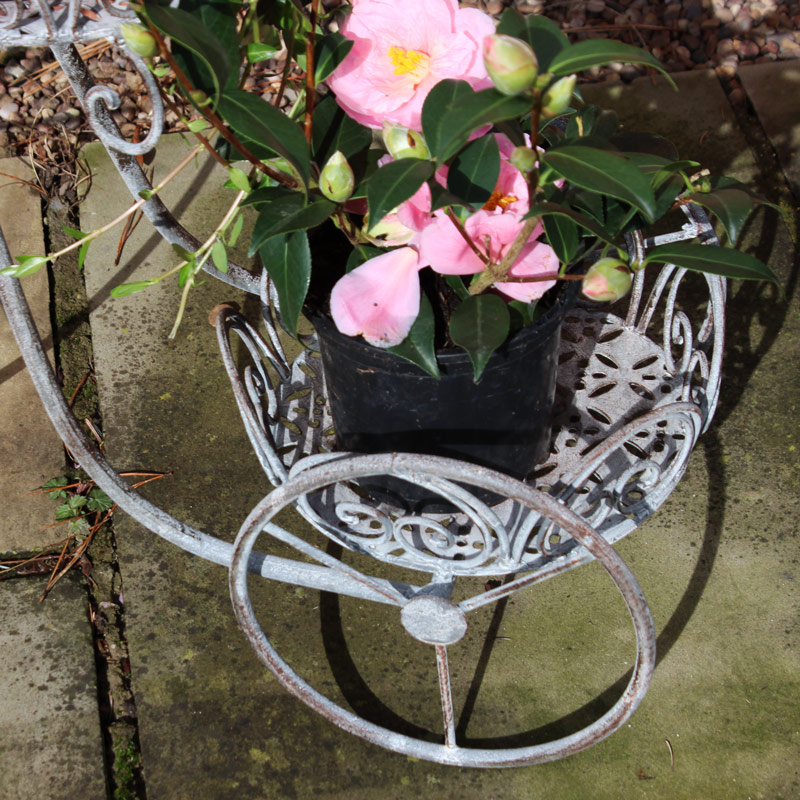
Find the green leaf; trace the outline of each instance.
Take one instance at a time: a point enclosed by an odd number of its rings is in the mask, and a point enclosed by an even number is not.
[[[91,241],[87,241],[82,244],[78,251],[78,262],[77,264],[78,270],[82,270],[84,266],[85,261]]]
[[[452,157],[466,142],[471,133],[482,126],[521,116],[530,111],[530,101],[523,97],[503,95],[493,88],[474,93],[464,81],[445,80],[436,85],[426,99],[422,113],[423,134],[434,158],[441,164]]]
[[[475,383],[479,380],[491,355],[507,338],[510,328],[510,316],[504,301],[496,295],[485,294],[471,297],[460,305],[451,316],[449,332],[454,343],[466,350],[473,365]]]
[[[655,197],[648,180],[636,166],[621,154],[580,145],[567,145],[551,150],[541,160],[570,183],[601,195],[608,195],[624,201],[638,209],[649,219],[653,220],[655,212]]]
[[[194,14],[182,9],[147,3],[146,10],[147,15],[155,27],[188,50],[206,68],[213,87],[213,103],[217,106],[222,88],[226,84],[231,68],[230,59],[226,48],[217,36]]]
[[[689,199],[702,206],[715,215],[725,227],[726,233],[730,242],[735,243],[743,226],[753,207],[752,199],[748,193],[737,188],[726,188],[706,193],[698,192],[689,195]]]
[[[67,234],[78,241],[88,235],[88,234],[81,231],[80,230],[65,226],[62,226],[62,230]]]
[[[456,294],[461,301],[465,300],[469,298],[469,292],[461,275],[444,275],[445,280],[448,285]]]
[[[489,200],[496,186],[500,170],[500,157],[498,145],[494,136],[483,136],[468,144],[454,159],[448,172],[447,185],[448,191],[462,199],[468,204],[479,207],[483,205]]]
[[[332,32],[317,41],[315,48],[315,84],[319,84],[327,78],[346,57],[354,45],[354,41],[337,32]]]
[[[449,122],[452,111],[462,100],[474,94],[473,88],[465,81],[447,79],[436,84],[425,99],[421,115],[423,134],[427,145],[431,153],[438,159],[440,153],[444,152],[449,135]]]
[[[686,185],[683,179],[680,175],[672,174],[665,180],[658,185],[655,191],[656,203],[656,209],[655,218],[659,219],[668,212],[679,195],[686,190]]]
[[[615,242],[611,235],[596,222],[590,218],[568,207],[553,203],[543,202],[537,204],[531,208],[526,218],[533,216],[559,215],[567,218],[573,221],[578,225],[596,236],[602,241],[613,246]]]
[[[238,168],[229,168],[228,175],[230,181],[235,188],[241,191],[250,193],[250,183],[247,174],[242,170]]]
[[[621,62],[645,65],[661,72],[677,91],[677,86],[661,64],[653,55],[642,49],[609,39],[588,39],[574,44],[562,50],[555,56],[550,64],[550,71],[556,76],[563,76],[613,62]]]
[[[227,237],[227,243],[230,247],[234,247],[241,233],[243,227],[244,219],[243,214],[238,214],[234,222],[231,230]]]
[[[509,310],[511,317],[511,322],[512,330],[517,330],[531,324],[539,318],[540,314],[537,300],[527,303],[517,300],[513,300],[508,303]]]
[[[338,104],[332,94],[328,95],[317,104],[313,116],[312,148],[316,162],[322,167],[336,151],[341,151],[344,156],[348,158],[368,148],[372,139],[371,131],[348,116]]]
[[[116,298],[124,297],[143,290],[148,287],[158,282],[154,279],[140,281],[122,284],[115,287],[110,290],[110,296]]]
[[[184,287],[192,274],[194,273],[197,264],[192,262],[186,262],[180,270],[178,274],[178,284],[180,288]]]
[[[67,491],[65,491],[63,487],[69,485],[69,482],[66,477],[60,477],[49,480],[40,488],[47,493],[49,497],[55,500],[55,499],[67,498]]]
[[[266,186],[254,191],[242,200],[239,207],[252,206],[259,208],[268,204],[290,202],[300,205],[305,205],[305,200],[301,193],[287,188],[283,186]]]
[[[671,264],[693,271],[707,273],[735,279],[768,280],[778,284],[777,278],[770,268],[755,257],[737,250],[725,247],[684,242],[677,242],[655,247],[647,253],[645,264],[654,262]]]
[[[249,254],[253,255],[269,239],[280,234],[303,230],[315,227],[325,221],[335,210],[336,204],[324,198],[318,198],[306,206],[302,196],[296,193],[292,202],[287,201],[271,203],[263,207],[256,220],[251,238]]]
[[[562,264],[569,264],[576,254],[579,244],[579,235],[576,223],[568,216],[561,214],[550,214],[543,216],[542,222],[547,240]]]
[[[101,512],[109,511],[114,505],[113,501],[100,488],[94,488],[89,494],[86,505],[89,510]]]
[[[419,313],[406,339],[398,345],[386,349],[394,354],[414,363],[433,377],[439,379],[440,373],[435,352],[434,344],[435,322],[431,304],[427,297],[423,294],[421,298]]]
[[[408,158],[389,163],[378,169],[370,178],[367,185],[367,196],[370,226],[373,226],[400,204],[411,197],[434,172],[434,164],[430,161],[419,159]]]
[[[526,38],[525,34],[526,32],[525,19],[521,13],[515,9],[511,8],[507,8],[500,17],[496,29],[496,33],[524,39]]]
[[[288,160],[297,171],[303,184],[307,187],[309,179],[310,161],[307,143],[300,126],[290,120],[280,111],[259,96],[240,90],[225,91],[218,104],[219,112],[231,126],[236,133],[265,145]]]
[[[45,256],[20,256],[16,264],[0,269],[0,274],[11,277],[22,278],[32,274],[38,271],[48,263],[48,258]]]
[[[247,45],[247,59],[251,64],[271,59],[279,52],[281,46],[262,42],[256,43],[254,42]]]
[[[287,236],[274,237],[258,248],[262,262],[274,284],[278,294],[280,315],[284,325],[292,334],[296,334],[298,322],[309,286],[311,273],[311,257],[307,234],[304,230]]]
[[[188,130],[191,132],[196,133],[200,132],[209,128],[209,123],[204,119],[197,118],[197,119],[190,120],[187,124]]]
[[[526,36],[522,37],[527,39],[537,57],[540,74],[549,71],[554,58],[563,50],[569,46],[569,40],[557,24],[548,18],[539,14],[532,14],[525,17]]]
[[[70,495],[64,504],[58,506],[55,513],[56,520],[64,520],[77,516],[82,513],[81,510],[87,502],[87,498],[81,495]]]
[[[222,274],[227,274],[228,270],[228,259],[225,245],[222,240],[218,238],[213,245],[211,253],[211,258],[214,265]]]

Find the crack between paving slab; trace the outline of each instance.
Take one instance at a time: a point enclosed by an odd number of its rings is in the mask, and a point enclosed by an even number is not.
[[[88,551],[88,560],[82,565],[87,593],[89,623],[92,629],[100,722],[108,796],[110,800],[146,800],[136,709],[125,629],[125,611],[122,578],[119,566],[113,522],[109,522],[96,533]],[[88,301],[82,272],[78,267],[77,255],[73,252],[61,258],[55,268],[51,268],[51,311],[58,376],[68,398],[74,394],[73,410],[77,418],[89,420],[98,431],[103,432],[102,421],[94,376],[92,343]],[[63,230],[65,226],[81,229],[77,211],[72,211],[52,195],[42,211],[46,226],[48,251],[52,252],[73,241]],[[81,479],[87,477],[66,455],[69,478]]]

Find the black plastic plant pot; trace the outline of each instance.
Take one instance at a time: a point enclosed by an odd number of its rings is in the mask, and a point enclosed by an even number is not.
[[[578,282],[562,283],[555,303],[534,323],[516,332],[491,357],[480,380],[475,384],[472,363],[464,350],[450,349],[437,352],[442,379],[437,380],[412,363],[354,337],[342,335],[328,316],[315,315],[312,321],[318,334],[329,401],[338,448],[352,453],[411,452],[456,458],[491,468],[522,479],[548,455],[561,325],[578,294]],[[359,482],[368,493],[417,511],[433,511],[441,499],[398,479],[379,479]],[[442,511],[453,507],[443,504]]]

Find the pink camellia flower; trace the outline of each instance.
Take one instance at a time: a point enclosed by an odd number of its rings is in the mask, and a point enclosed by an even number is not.
[[[407,336],[419,312],[420,300],[420,288],[418,272],[423,265],[416,250],[411,247],[402,247],[370,259],[341,278],[334,287],[330,299],[331,314],[339,331],[348,336],[362,335],[367,342],[378,347],[390,347],[401,343]]]
[[[421,109],[426,96],[436,83],[447,78],[463,79],[476,89],[488,88],[492,85],[483,64],[481,45],[484,37],[493,33],[495,26],[492,18],[474,8],[459,9],[457,0],[353,0],[353,10],[340,29],[343,35],[355,42],[351,51],[327,81],[341,107],[359,123],[372,128],[381,128],[385,121],[417,130],[421,130]]]
[[[452,221],[441,210],[434,213],[434,220],[422,233],[420,240],[420,258],[423,263],[427,263],[436,271],[443,274],[467,275],[484,271],[484,263],[469,246]],[[499,263],[524,224],[520,218],[513,214],[498,214],[482,209],[468,218],[464,225],[465,230],[477,247],[485,252],[494,263]],[[558,258],[550,246],[537,240],[543,230],[541,224],[536,227],[509,274],[513,277],[524,277],[557,273],[559,268]],[[495,288],[514,299],[530,302],[540,297],[555,284],[554,280],[525,283],[500,282],[495,284]]]

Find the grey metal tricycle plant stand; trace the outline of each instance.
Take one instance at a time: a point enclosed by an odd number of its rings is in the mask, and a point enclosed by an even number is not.
[[[525,482],[457,460],[398,453],[355,455],[335,451],[319,359],[312,337],[304,353],[289,365],[281,346],[268,280],[232,264],[223,280],[261,296],[265,325],[264,337],[234,310],[223,309],[216,319],[220,349],[245,427],[261,464],[274,489],[253,509],[232,545],[181,523],[131,490],[88,440],[70,411],[51,370],[18,280],[0,276],[0,298],[45,408],[72,455],[114,502],[153,532],[186,551],[229,568],[231,598],[240,625],[263,662],[289,691],[345,730],[402,754],[447,764],[480,767],[528,765],[564,757],[596,743],[625,723],[645,695],[655,664],[655,629],[639,584],[611,546],[643,523],[667,498],[682,475],[697,438],[711,421],[719,391],[724,322],[725,280],[706,275],[704,299],[698,304],[696,286],[682,307],[684,271],[666,264],[651,285],[638,273],[625,318],[600,310],[580,307],[568,316],[563,330],[558,381],[561,410],[556,417],[550,457]],[[602,564],[623,597],[633,621],[638,653],[628,686],[610,710],[585,729],[555,741],[516,748],[492,749],[458,745],[447,652],[464,636],[472,612],[595,559]],[[274,649],[255,617],[248,593],[248,574],[393,606],[409,635],[433,648],[442,708],[443,736],[438,744],[377,726],[322,695],[295,673]],[[97,20],[81,16],[79,0],[70,0],[58,14],[43,0],[31,3],[0,3],[8,14],[0,45],[50,45],[134,198],[149,186],[134,157],[155,147],[162,119],[158,92],[140,58],[129,54],[152,90],[153,127],[145,141],[135,145],[123,139],[108,113],[119,101],[110,88],[94,86],[72,43],[102,36],[120,43],[117,24],[130,13],[106,0],[94,4]],[[345,549],[421,575],[416,584],[376,577],[275,524],[275,515],[290,503],[319,531]],[[357,482],[374,475],[394,476],[444,497],[453,511],[419,514],[398,504],[372,501]],[[635,235],[628,244],[640,250],[680,238],[717,242],[707,218],[697,207],[685,206],[687,221],[678,231],[647,240]],[[144,204],[145,213],[166,240],[194,250],[199,243],[179,225],[157,197]],[[501,576],[507,581],[455,603],[451,599],[457,580],[476,576]],[[298,558],[281,558],[254,550],[262,533],[296,550]],[[245,343],[253,362],[240,373],[230,352],[233,332]],[[0,233],[0,264],[14,263]],[[487,490],[505,499],[491,506],[483,499]]]

